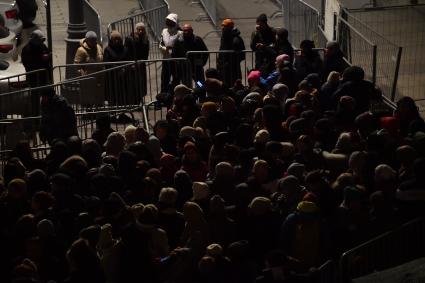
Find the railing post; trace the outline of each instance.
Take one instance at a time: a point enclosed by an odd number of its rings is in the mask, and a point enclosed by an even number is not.
[[[339,264],[339,282],[342,283],[347,283],[349,280],[348,270],[347,254],[345,253],[341,256]]]
[[[373,46],[373,52],[372,57],[373,55],[372,61],[373,59],[372,66],[372,81],[375,85],[376,84],[377,76],[377,46],[375,43]]]
[[[396,61],[396,65],[394,77],[393,81],[391,97],[391,101],[394,102],[395,100],[396,91],[398,79],[400,64],[402,53],[402,47],[399,47],[398,49]]]

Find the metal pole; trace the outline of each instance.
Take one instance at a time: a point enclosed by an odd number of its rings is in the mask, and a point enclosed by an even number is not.
[[[86,24],[84,20],[83,0],[68,0],[69,20],[67,32],[69,36],[65,40],[67,44],[66,47],[66,63],[71,65],[74,61],[74,58],[76,51],[78,48],[80,39],[84,38],[85,34],[87,30]]]
[[[395,71],[393,83],[391,97],[391,101],[394,102],[395,100],[396,90],[398,79],[400,64],[402,52],[402,47],[400,47],[398,48],[397,59],[396,67]]]
[[[46,22],[47,28],[46,26],[47,32],[47,39],[48,47],[50,50],[51,53],[52,51],[52,35],[51,16],[51,11],[50,0],[46,0],[45,4],[46,14]]]
[[[377,45],[374,44],[373,47],[373,55],[372,61],[373,59],[372,72],[372,81],[375,85],[376,84],[377,74]]]
[[[51,15],[51,11],[50,0],[46,0],[45,2],[46,16],[46,22],[47,38],[47,42],[50,53],[49,59],[50,71],[49,69],[50,74],[49,75],[52,82],[53,82],[53,56],[52,33]]]

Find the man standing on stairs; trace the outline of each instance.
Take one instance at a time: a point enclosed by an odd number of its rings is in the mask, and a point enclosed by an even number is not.
[[[221,77],[221,80],[225,82],[227,86],[232,87],[237,79],[241,79],[242,75],[241,69],[240,65],[241,61],[245,60],[245,53],[242,52],[245,48],[244,42],[240,35],[240,31],[234,27],[234,22],[230,19],[225,19],[222,23],[222,35],[220,45],[220,51],[235,51],[230,53],[223,52],[218,55],[217,68]]]

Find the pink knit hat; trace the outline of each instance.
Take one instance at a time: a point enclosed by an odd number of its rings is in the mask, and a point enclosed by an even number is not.
[[[285,54],[282,54],[276,57],[276,64],[280,65],[281,64],[285,61],[289,61],[290,59],[289,55]]]

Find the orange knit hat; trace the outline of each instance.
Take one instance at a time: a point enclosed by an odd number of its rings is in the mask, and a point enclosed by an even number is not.
[[[232,19],[224,19],[222,23],[222,26],[227,27],[233,27],[234,25],[234,23]]]

